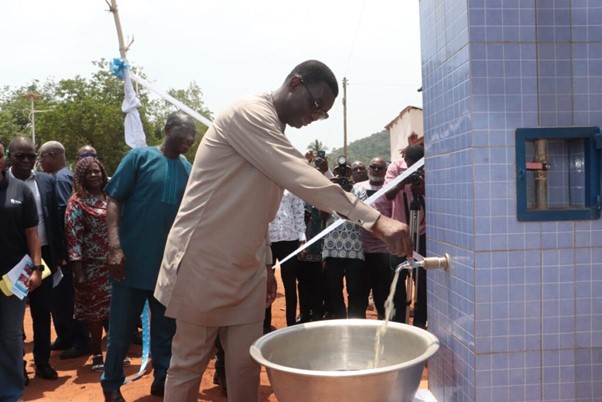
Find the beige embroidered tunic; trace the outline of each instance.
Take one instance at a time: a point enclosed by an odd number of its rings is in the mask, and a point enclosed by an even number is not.
[[[319,171],[309,165],[302,154],[294,148],[284,134],[285,125],[279,121],[270,92],[238,100],[219,115],[207,132],[199,147],[180,208],[168,238],[154,296],[167,307],[166,315],[202,326],[226,326],[263,321],[266,292],[266,265],[272,262],[267,238],[268,224],[275,217],[284,188],[321,210],[337,212],[369,229],[379,217],[379,213],[325,178]]]

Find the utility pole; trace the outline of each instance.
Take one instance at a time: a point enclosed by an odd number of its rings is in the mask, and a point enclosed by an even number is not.
[[[30,99],[31,110],[30,111],[30,120],[32,124],[31,129],[32,127],[32,141],[35,147],[35,113],[49,112],[48,111],[50,110],[35,110],[34,105],[34,101],[42,97],[42,95],[33,92],[29,92],[23,95],[29,99]]]
[[[344,136],[343,153],[346,158],[347,156],[347,89],[347,85],[348,81],[345,76],[342,81],[343,85],[343,96],[344,128]]]

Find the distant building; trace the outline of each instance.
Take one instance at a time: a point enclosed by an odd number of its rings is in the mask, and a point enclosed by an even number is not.
[[[423,120],[423,109],[413,106],[407,106],[389,123],[385,127],[390,137],[390,148],[391,152],[390,157],[391,161],[401,159],[404,151],[408,145],[416,143],[423,143],[424,139]]]

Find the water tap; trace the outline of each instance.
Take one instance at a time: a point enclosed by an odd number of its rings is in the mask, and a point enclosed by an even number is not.
[[[428,257],[423,259],[419,261],[414,259],[410,259],[405,261],[397,266],[395,270],[395,273],[405,270],[411,270],[415,268],[421,267],[425,269],[442,269],[449,272],[450,259],[449,254],[445,253],[443,257]]]

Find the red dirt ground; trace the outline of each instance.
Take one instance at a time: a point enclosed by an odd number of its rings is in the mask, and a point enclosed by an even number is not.
[[[50,363],[58,371],[59,379],[51,381],[35,377],[35,371],[32,352],[33,344],[33,336],[31,326],[31,317],[28,310],[25,316],[25,325],[26,339],[25,343],[27,370],[30,380],[29,385],[25,388],[24,401],[89,402],[102,402],[103,398],[99,380],[101,375],[91,370],[91,357],[83,357],[75,359],[63,360],[58,359],[59,351],[52,352]],[[150,395],[150,386],[153,378],[151,370],[147,369],[147,373],[135,382],[124,385],[121,389],[124,398],[129,402],[159,402],[161,398]],[[227,398],[221,394],[218,386],[213,384],[214,362],[213,358],[203,376],[198,398],[198,402],[226,402]],[[286,326],[283,289],[279,272],[276,274],[279,284],[279,291],[278,296],[272,308],[272,325],[279,329]],[[278,402],[272,391],[265,369],[261,369],[260,402]],[[130,378],[139,371],[141,359],[141,347],[132,344],[129,355],[132,365],[126,369],[126,378]],[[421,388],[426,388],[427,369],[425,369],[422,377]],[[367,313],[368,319],[377,319],[374,311],[369,309]],[[55,333],[53,329],[52,334],[54,340]],[[103,343],[103,351],[107,350]]]

